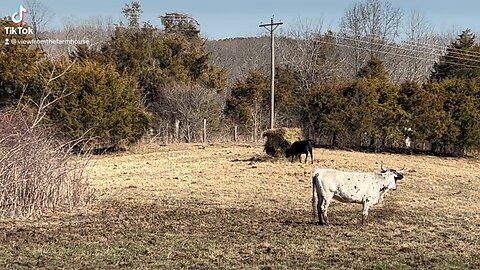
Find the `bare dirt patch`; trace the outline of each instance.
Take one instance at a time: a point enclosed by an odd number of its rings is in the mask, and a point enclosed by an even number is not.
[[[262,146],[206,145],[181,144],[165,146],[146,145],[126,153],[96,157],[89,170],[96,189],[97,197],[91,208],[72,213],[44,217],[39,221],[0,221],[0,268],[48,268],[109,269],[113,268],[172,269],[186,268],[201,269],[327,269],[331,268],[346,269],[480,269],[480,212],[478,160],[383,154],[377,154],[315,149],[315,164],[291,163],[284,159],[275,160],[262,158]],[[311,196],[311,174],[314,168],[323,167],[359,171],[378,171],[382,160],[386,166],[398,168],[405,164],[408,172],[396,191],[389,193],[383,203],[372,208],[368,226],[360,226],[361,206],[335,203],[329,208],[330,226],[322,227],[312,222]]]

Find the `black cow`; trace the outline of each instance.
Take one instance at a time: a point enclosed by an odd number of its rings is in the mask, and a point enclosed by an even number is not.
[[[308,157],[308,153],[310,153],[311,158],[311,162],[313,165],[313,155],[312,146],[313,140],[303,140],[301,141],[297,141],[293,143],[290,147],[290,148],[286,149],[285,153],[287,158],[292,157],[291,162],[293,163],[294,158],[297,156],[301,163],[301,154],[305,153],[306,155],[305,164],[307,161]]]

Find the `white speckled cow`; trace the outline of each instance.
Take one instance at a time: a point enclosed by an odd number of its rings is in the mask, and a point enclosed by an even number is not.
[[[315,207],[317,208],[320,224],[325,225],[328,223],[327,216],[328,207],[333,199],[341,202],[354,203],[359,203],[363,204],[362,224],[366,223],[368,216],[368,211],[369,207],[382,201],[384,196],[389,189],[395,190],[397,181],[403,178],[401,171],[398,172],[392,169],[384,169],[382,165],[382,169],[380,173],[348,172],[340,171],[332,169],[316,169],[313,174],[312,185],[313,191],[312,200],[313,214],[315,220]],[[315,190],[318,198],[318,204],[315,205]]]

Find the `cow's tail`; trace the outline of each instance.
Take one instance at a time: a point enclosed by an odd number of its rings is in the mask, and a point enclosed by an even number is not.
[[[312,178],[312,205],[313,221],[315,221],[316,217],[316,212],[319,211],[320,207],[316,204],[315,195],[317,194],[318,199],[318,203],[322,203],[323,200],[322,195],[320,191],[319,177],[319,173],[318,172],[314,172],[314,176]],[[322,214],[324,213],[318,212],[318,216],[321,221],[322,219]]]

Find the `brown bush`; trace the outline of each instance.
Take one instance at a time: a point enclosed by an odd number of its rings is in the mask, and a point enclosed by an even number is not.
[[[77,156],[73,158],[69,153],[71,144],[65,144],[54,136],[53,129],[42,126],[31,128],[31,124],[25,114],[20,114],[0,112],[0,216],[7,217],[26,217],[61,208],[71,208],[86,203],[94,192],[89,186],[83,173],[89,159]]]

